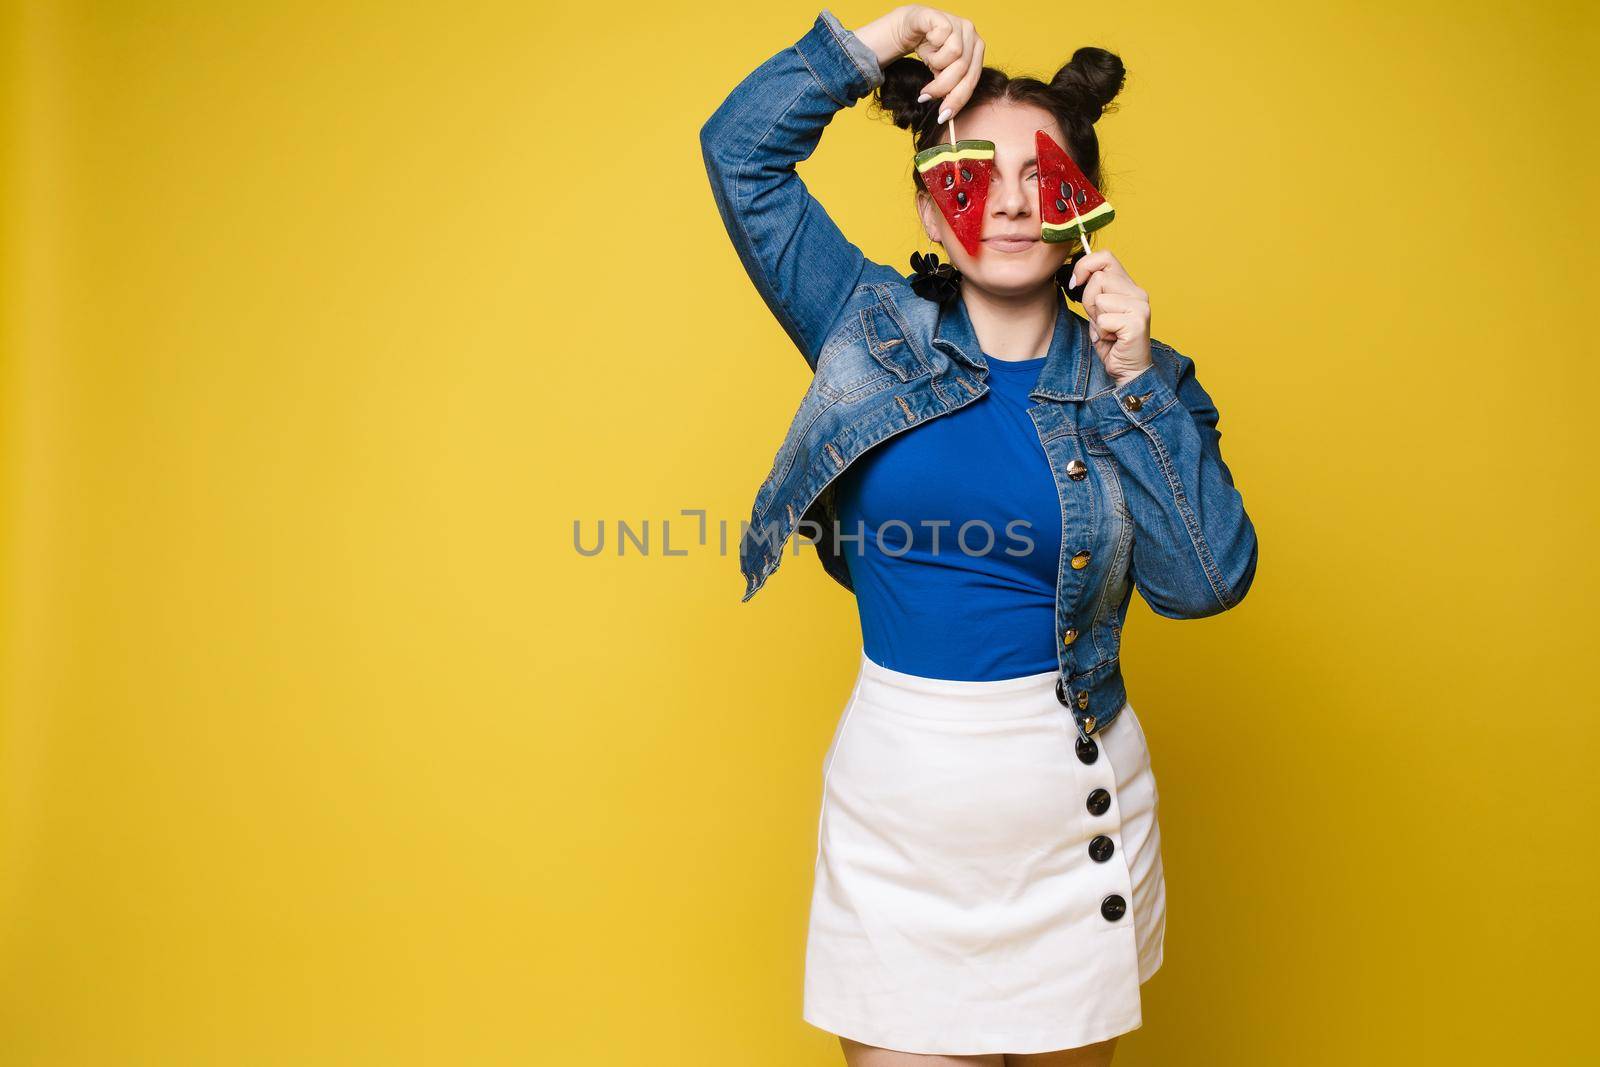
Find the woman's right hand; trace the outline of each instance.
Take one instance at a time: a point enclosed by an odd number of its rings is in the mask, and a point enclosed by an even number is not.
[[[939,9],[921,5],[906,5],[893,10],[854,32],[877,55],[884,66],[900,57],[915,52],[936,75],[922,90],[925,97],[942,99],[944,105],[937,121],[942,124],[960,112],[972,95],[982,71],[985,44],[970,20]]]

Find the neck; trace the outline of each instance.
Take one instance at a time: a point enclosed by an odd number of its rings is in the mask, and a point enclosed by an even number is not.
[[[969,283],[962,285],[960,295],[983,353],[993,358],[1010,361],[1032,359],[1047,355],[1055,331],[1058,302],[1054,282],[1027,293],[1019,294],[998,294],[987,292]]]

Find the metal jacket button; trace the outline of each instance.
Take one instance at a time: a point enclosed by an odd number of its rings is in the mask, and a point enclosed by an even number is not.
[[[1129,395],[1124,398],[1124,404],[1127,409],[1131,411],[1137,411],[1141,409],[1144,401],[1151,394],[1148,393],[1140,395]]]
[[[1089,701],[1089,693],[1085,690],[1077,692],[1076,699],[1076,704],[1079,709],[1083,709],[1087,708]]]
[[[1104,788],[1095,788],[1087,797],[1086,807],[1090,814],[1097,816],[1104,815],[1109,809],[1111,798],[1109,791]]]
[[[1069,477],[1074,480],[1080,480],[1087,476],[1087,465],[1077,458],[1073,458],[1066,464],[1066,471]]]
[[[1110,894],[1102,900],[1100,910],[1103,917],[1109,921],[1115,921],[1122,917],[1126,910],[1126,901],[1120,894]]]
[[[1094,837],[1089,844],[1089,855],[1096,862],[1103,863],[1110,859],[1114,851],[1114,843],[1109,836],[1102,834]]]
[[[1093,764],[1097,760],[1099,752],[1098,745],[1092,740],[1080,737],[1075,740],[1075,749],[1077,757],[1083,764]]]
[[[1071,565],[1074,569],[1081,569],[1087,566],[1091,557],[1089,551],[1085,550],[1081,550],[1072,556],[1070,561]]]
[[[1078,630],[1075,628],[1068,628],[1063,634],[1063,644],[1069,646],[1075,641],[1078,635]]]

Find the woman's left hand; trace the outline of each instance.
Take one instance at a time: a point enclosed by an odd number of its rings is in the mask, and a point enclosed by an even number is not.
[[[1148,294],[1133,281],[1123,266],[1110,251],[1102,250],[1083,256],[1075,266],[1071,280],[1073,288],[1089,279],[1081,302],[1088,313],[1090,336],[1104,366],[1117,385],[1123,384],[1151,365],[1150,322],[1151,316]]]

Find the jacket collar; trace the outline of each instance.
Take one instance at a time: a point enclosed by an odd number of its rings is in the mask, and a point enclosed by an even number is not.
[[[1056,285],[1057,314],[1055,327],[1048,353],[1036,385],[1030,395],[1035,398],[1076,401],[1086,399],[1094,383],[1091,379],[1099,361],[1090,350],[1086,320],[1071,310],[1063,290]],[[935,347],[962,360],[973,367],[987,372],[987,366],[963,299],[959,297],[940,306],[932,340]],[[1102,388],[1110,386],[1110,378],[1102,371],[1100,375]]]

